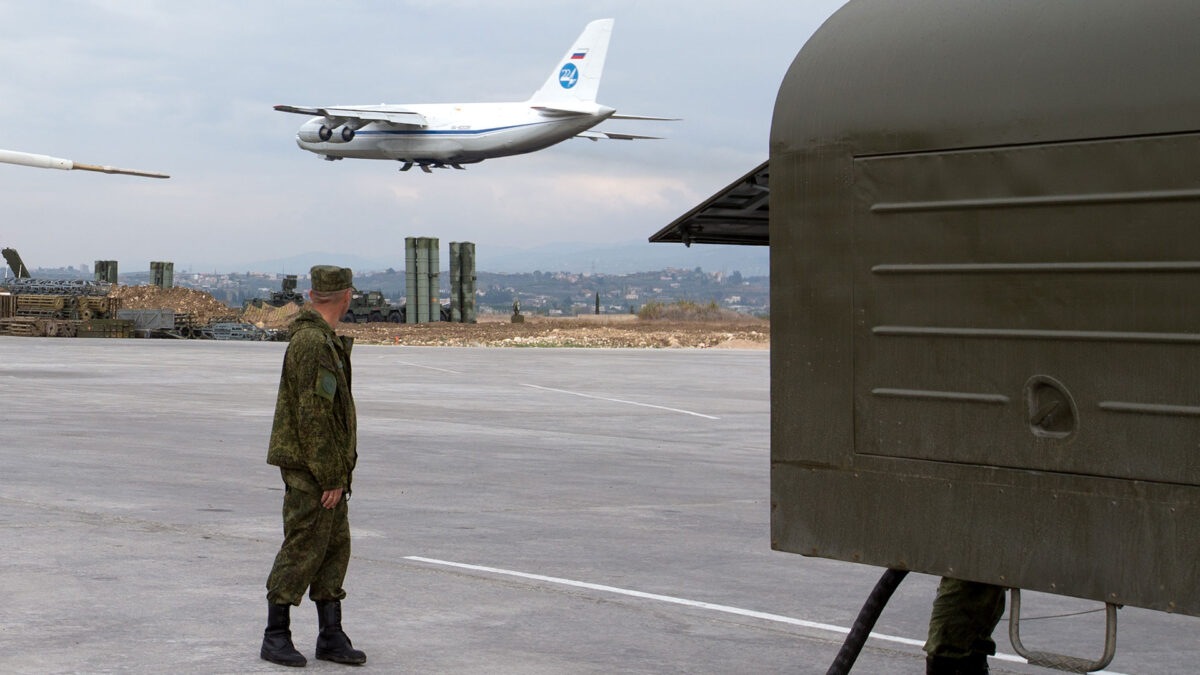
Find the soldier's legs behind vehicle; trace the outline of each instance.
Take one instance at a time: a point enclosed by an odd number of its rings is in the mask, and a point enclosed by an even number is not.
[[[347,511],[344,498],[334,509],[326,509],[320,505],[320,494],[305,492],[288,486],[285,494],[283,508],[284,540],[267,581],[267,598],[270,603],[299,605],[305,592],[311,584],[313,599],[341,599],[346,595],[341,587],[349,557],[349,533]]]
[[[1004,611],[1005,603],[1005,589],[999,586],[943,577],[939,586],[931,614],[928,638],[924,648],[931,657],[943,657],[951,659],[965,658],[975,655],[994,655],[996,646],[991,636]]]

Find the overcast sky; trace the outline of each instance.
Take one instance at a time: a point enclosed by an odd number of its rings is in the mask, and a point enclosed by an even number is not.
[[[473,241],[482,247],[531,247],[551,242],[611,243],[642,240],[766,158],[772,109],[781,79],[803,43],[844,0],[678,1],[617,0],[588,2],[432,0],[323,2],[95,0],[50,2],[0,2],[0,148],[169,173],[168,181],[0,165],[4,213],[0,226],[0,245],[16,247],[31,266],[65,266],[116,258],[130,272],[156,260],[172,260],[179,269],[284,257],[312,251],[396,257],[401,268],[405,235]],[[605,121],[598,129],[665,136],[667,140],[629,142],[573,139],[534,154],[485,161],[464,171],[398,172],[396,162],[363,160],[327,162],[296,147],[293,136],[305,117],[272,111],[272,105],[402,104],[525,100],[538,88],[588,21],[607,17],[616,19],[598,100],[622,113],[683,117],[681,122]]]

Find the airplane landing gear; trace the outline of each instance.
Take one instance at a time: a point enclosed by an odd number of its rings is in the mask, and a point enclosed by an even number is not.
[[[446,163],[441,161],[429,160],[421,160],[399,159],[402,165],[399,171],[403,172],[408,171],[414,166],[418,166],[424,173],[432,173],[432,169],[445,169],[452,168],[458,170],[466,170],[460,163]]]

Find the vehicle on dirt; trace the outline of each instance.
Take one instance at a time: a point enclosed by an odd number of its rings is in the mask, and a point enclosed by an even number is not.
[[[350,306],[342,320],[346,323],[386,322],[395,323],[401,323],[405,321],[405,307],[401,305],[392,305],[384,297],[381,291],[353,292]]]

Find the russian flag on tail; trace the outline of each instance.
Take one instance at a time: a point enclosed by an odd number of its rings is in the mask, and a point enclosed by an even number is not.
[[[580,60],[584,59],[586,55],[588,50],[584,49],[585,50],[578,51],[573,53],[570,58],[572,60]]]

